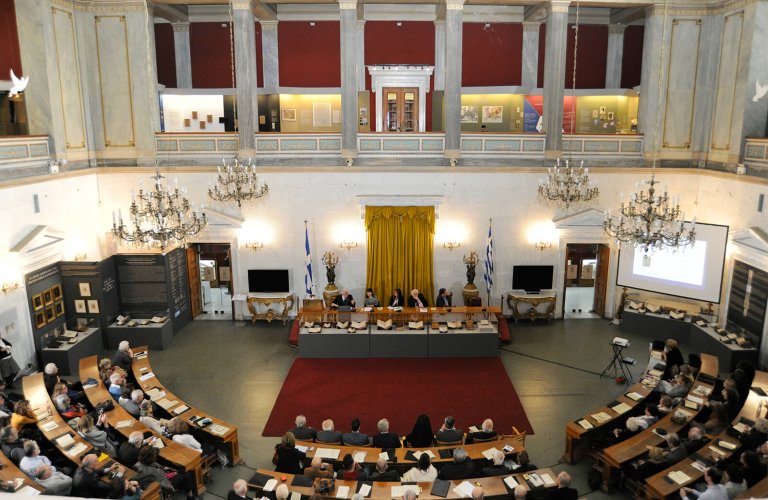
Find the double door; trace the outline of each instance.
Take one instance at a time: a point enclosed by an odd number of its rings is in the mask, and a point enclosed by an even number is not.
[[[385,132],[415,132],[419,130],[418,125],[418,88],[411,88],[392,87],[383,89],[385,116]]]

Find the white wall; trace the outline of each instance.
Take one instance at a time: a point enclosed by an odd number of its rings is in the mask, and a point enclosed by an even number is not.
[[[219,118],[224,116],[224,110],[223,95],[186,95],[162,94],[163,112],[165,132],[225,132],[225,125],[219,122]],[[190,127],[184,127],[184,119],[190,119]],[[205,129],[201,129],[199,121],[205,121]],[[212,115],[212,122],[208,124],[207,119],[208,114]],[[192,113],[197,111],[197,118],[192,118]]]

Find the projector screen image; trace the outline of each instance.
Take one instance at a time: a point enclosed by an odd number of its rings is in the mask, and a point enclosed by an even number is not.
[[[675,251],[664,249],[645,254],[642,248],[623,248],[620,253],[617,281],[618,286],[633,288],[710,302],[719,303],[728,231],[728,226],[696,223],[696,240],[693,246],[687,246]]]

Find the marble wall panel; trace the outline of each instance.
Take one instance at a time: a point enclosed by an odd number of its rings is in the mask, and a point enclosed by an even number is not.
[[[135,147],[135,131],[133,115],[133,98],[131,90],[131,78],[126,17],[122,15],[94,16],[95,23],[97,58],[100,85],[102,124],[105,147]]]
[[[725,16],[722,32],[722,37],[713,120],[712,125],[711,149],[728,150],[730,147],[730,140],[733,118],[733,105],[736,97],[735,93],[736,89],[737,68],[740,54],[743,23],[743,11]]]
[[[59,84],[60,103],[64,128],[64,136],[66,149],[86,149],[86,129],[82,98],[80,71],[73,13],[53,6],[52,11],[54,36]]]
[[[672,21],[669,63],[667,67],[666,108],[664,109],[663,148],[668,149],[689,149],[692,141],[693,117],[699,59],[698,55],[701,35],[701,19],[678,19]]]

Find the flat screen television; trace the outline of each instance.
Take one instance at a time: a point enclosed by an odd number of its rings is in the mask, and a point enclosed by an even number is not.
[[[553,273],[554,266],[550,265],[518,265],[513,267],[513,279],[512,288],[516,290],[524,290],[529,293],[534,292],[539,292],[543,289],[552,289]]]
[[[248,271],[249,291],[255,293],[280,292],[290,292],[288,269],[252,269]]]

